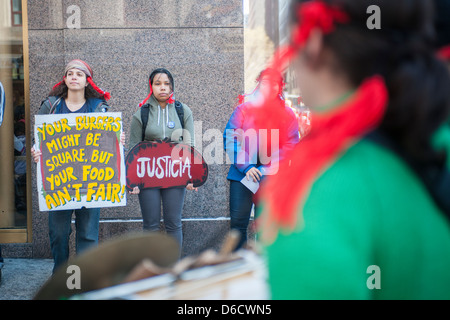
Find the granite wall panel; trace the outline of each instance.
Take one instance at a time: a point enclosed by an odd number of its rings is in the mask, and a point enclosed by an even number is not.
[[[165,67],[174,74],[176,99],[188,104],[193,112],[196,129],[196,148],[209,153],[216,147],[208,181],[198,192],[187,192],[183,215],[183,231],[185,235],[184,255],[193,254],[210,247],[219,247],[229,227],[229,194],[226,176],[228,169],[222,147],[221,135],[236,103],[236,98],[244,89],[244,46],[242,0],[163,0],[159,1],[143,0],[134,1],[116,0],[83,1],[78,0],[28,0],[28,8],[31,115],[36,114],[40,104],[55,83],[60,82],[65,64],[76,57],[90,63],[94,73],[93,78],[98,85],[112,94],[111,111],[122,112],[125,132],[129,138],[130,123],[139,103],[148,95],[148,76],[154,68]],[[126,207],[102,209],[100,241],[105,241],[117,235],[142,229],[139,203],[136,196],[128,196]],[[50,248],[48,238],[47,213],[38,211],[37,194],[33,191],[33,257],[50,257]],[[67,20],[79,12],[80,29],[67,28]],[[33,165],[33,186],[36,185],[36,173]]]
[[[59,29],[67,27],[67,21],[72,22],[71,18],[79,15],[81,28],[107,29],[148,28],[215,28],[232,27],[243,28],[242,0],[161,0],[157,1],[147,0],[103,0],[99,1],[85,0],[28,0],[28,11],[33,14],[33,18],[29,20],[29,29]]]

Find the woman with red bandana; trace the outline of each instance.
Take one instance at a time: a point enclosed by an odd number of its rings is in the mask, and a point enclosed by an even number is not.
[[[69,62],[65,67],[63,80],[54,86],[49,95],[42,103],[39,112],[40,115],[53,114],[86,113],[99,112],[107,112],[109,108],[107,101],[110,97],[110,94],[97,87],[92,78],[93,72],[90,66],[86,62],[77,59]],[[99,223],[100,215],[100,208],[84,208],[75,210],[66,210],[55,212],[49,212],[49,233],[51,249],[54,260],[53,273],[69,259],[69,240],[71,232],[71,227],[72,215],[75,214],[76,237],[76,252],[79,254],[98,244]],[[38,163],[42,154],[39,150],[32,148],[31,153],[33,160]],[[122,132],[121,139],[122,146],[125,142],[125,137]]]
[[[450,110],[450,78],[443,62],[438,59],[430,44],[432,33],[432,2],[423,0],[400,1],[378,0],[331,0],[327,1],[298,1],[293,8],[296,24],[293,28],[291,44],[277,53],[272,66],[284,67],[293,62],[302,94],[306,104],[311,107],[311,131],[281,163],[279,173],[264,184],[262,192],[261,238],[264,242],[267,256],[271,297],[275,299],[450,299],[450,293],[450,130],[446,123]],[[368,29],[367,24],[369,5],[377,5],[381,12],[381,29]]]
[[[240,104],[236,107],[227,124],[224,133],[224,148],[232,162],[227,178],[230,182],[230,227],[239,231],[240,239],[236,249],[241,247],[247,242],[247,230],[253,205],[258,205],[254,194],[265,176],[275,174],[278,169],[278,162],[299,140],[298,122],[294,113],[286,104],[283,95],[284,84],[282,74],[274,69],[263,70],[257,80],[257,87],[251,95],[241,96],[239,100]],[[259,130],[255,130],[257,124],[262,122],[260,110],[263,101],[270,106],[270,111],[276,116],[277,122],[269,126],[259,127]],[[247,97],[248,101],[244,102]]]
[[[148,122],[143,121],[141,108],[134,114],[131,122],[130,143],[131,148],[143,141],[152,141],[168,139],[177,143],[182,143],[194,147],[195,143],[193,113],[189,106],[174,100],[174,78],[169,70],[162,68],[157,68],[150,73],[149,80],[149,93],[145,100],[138,106],[142,108],[148,108]],[[186,190],[198,192],[198,188],[194,187],[193,183],[189,183],[186,187],[156,188],[142,189],[136,187],[129,193],[138,195],[143,219],[143,230],[151,232],[159,232],[161,224],[161,206],[166,233],[176,240],[181,251],[183,244],[182,219],[183,208],[185,200]],[[177,112],[177,105],[183,110],[182,114]]]

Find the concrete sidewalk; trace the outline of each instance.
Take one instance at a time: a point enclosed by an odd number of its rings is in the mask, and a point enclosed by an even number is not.
[[[53,265],[53,259],[10,259],[4,258],[4,265],[2,271],[2,279],[0,285],[0,300],[31,300],[44,283],[51,277]]]

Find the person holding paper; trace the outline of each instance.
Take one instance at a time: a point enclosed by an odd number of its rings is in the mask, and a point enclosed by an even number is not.
[[[63,80],[54,86],[49,95],[42,103],[39,111],[39,115],[50,114],[88,113],[99,112],[107,112],[109,107],[106,101],[110,99],[110,94],[98,88],[92,79],[93,72],[90,66],[85,62],[81,60],[71,60],[65,68]],[[98,239],[100,212],[100,208],[82,208],[84,209],[59,211],[49,212],[49,233],[51,249],[54,260],[54,265],[53,272],[68,260],[69,256],[69,239],[71,232],[71,226],[72,214],[75,213],[76,240],[76,252],[78,254],[98,244]],[[31,151],[32,158],[37,164],[40,160],[41,152],[33,147]],[[125,137],[123,133],[120,140],[123,145]]]
[[[284,83],[282,74],[272,69],[265,69],[260,74],[257,80],[257,85],[253,93],[239,97],[240,104],[236,107],[227,124],[224,133],[224,147],[232,163],[227,178],[230,182],[230,207],[231,229],[237,229],[242,235],[236,249],[242,247],[247,242],[247,230],[252,209],[255,199],[255,195],[264,176],[276,174],[278,170],[278,163],[288,150],[292,149],[299,141],[299,131],[297,119],[292,109],[286,106],[283,94]],[[260,103],[266,99],[271,102],[271,109],[280,121],[271,127],[262,127],[257,125],[263,122],[259,112]],[[247,96],[249,101],[244,102]],[[258,126],[259,130],[254,129]]]

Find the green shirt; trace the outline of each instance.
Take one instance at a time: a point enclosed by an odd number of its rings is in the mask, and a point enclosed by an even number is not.
[[[347,151],[327,170],[314,183],[304,208],[304,228],[291,234],[279,234],[275,242],[265,247],[268,265],[270,290],[273,299],[450,299],[450,222],[436,206],[420,180],[395,154],[367,140],[361,140]],[[450,147],[450,139],[445,145]],[[374,288],[375,283],[380,289]]]

